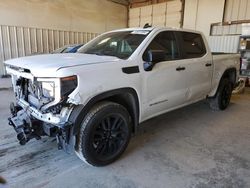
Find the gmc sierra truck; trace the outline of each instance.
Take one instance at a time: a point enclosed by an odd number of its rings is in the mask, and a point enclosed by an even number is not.
[[[203,34],[199,32],[182,29],[151,27],[144,28],[132,28],[117,30],[105,33],[97,37],[82,47],[74,54],[53,54],[32,56],[9,60],[5,62],[7,71],[12,77],[12,82],[16,101],[10,104],[11,115],[9,119],[9,124],[14,127],[20,144],[23,145],[33,138],[39,139],[43,136],[57,137],[58,148],[68,151],[74,151],[85,163],[97,166],[102,166],[112,163],[124,152],[129,142],[131,135],[136,133],[137,128],[140,123],[159,115],[205,99],[209,101],[212,110],[225,110],[229,105],[232,91],[238,77],[240,56],[236,54],[212,54]]]

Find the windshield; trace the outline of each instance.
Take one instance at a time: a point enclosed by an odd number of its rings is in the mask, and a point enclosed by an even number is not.
[[[143,31],[130,31],[114,32],[105,34],[99,37],[98,37],[88,44],[79,50],[78,52],[88,54],[105,55],[110,56],[114,56],[122,59],[126,59],[132,55],[132,54],[142,42],[146,37],[148,35],[149,31],[141,30]]]

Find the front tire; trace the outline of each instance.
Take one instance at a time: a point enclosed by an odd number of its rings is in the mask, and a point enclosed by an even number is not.
[[[232,91],[232,85],[228,78],[223,78],[220,83],[218,90],[215,96],[215,97],[209,99],[210,107],[211,109],[216,110],[225,110],[228,106],[230,102]]]
[[[126,148],[129,142],[131,135],[131,131],[130,118],[129,114],[125,108],[121,105],[116,103],[110,102],[102,102],[97,104],[90,110],[82,121],[80,131],[78,135],[77,142],[76,153],[78,157],[88,164],[95,166],[102,166],[107,165],[113,162],[120,157]]]

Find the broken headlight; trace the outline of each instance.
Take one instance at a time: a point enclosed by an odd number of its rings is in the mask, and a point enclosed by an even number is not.
[[[60,79],[58,78],[37,78],[37,80],[39,87],[40,93],[39,98],[43,97],[54,100],[54,99],[58,101],[59,99],[60,101]]]
[[[78,84],[77,77],[78,76],[69,76],[71,77],[67,77],[61,78],[61,97],[62,99],[66,97],[73,92],[76,88]]]
[[[54,98],[55,96],[55,83],[53,82],[41,82],[42,89],[42,93],[44,97],[49,98]]]
[[[57,93],[59,93],[55,90],[58,88],[59,88],[59,79],[55,78],[37,78],[38,87],[37,87],[39,90],[39,98],[43,97],[47,98],[51,98],[55,99]]]
[[[56,78],[39,78],[36,80],[40,83],[41,87],[41,91],[43,96],[47,98],[53,98],[57,100],[58,102],[64,99],[71,93],[76,89],[78,83],[77,82],[77,76],[68,76],[70,77]]]

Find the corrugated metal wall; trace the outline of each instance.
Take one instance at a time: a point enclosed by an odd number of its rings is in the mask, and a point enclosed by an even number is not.
[[[211,34],[208,38],[208,41],[212,52],[216,52],[233,53],[238,53],[239,39],[239,38],[242,33],[244,24],[234,24],[230,25],[212,25],[211,28]]]
[[[85,43],[92,39],[98,35],[97,33],[80,32],[72,31],[67,31],[55,30],[38,28],[34,28],[11,26],[6,26],[0,25],[0,75],[5,74],[5,69],[3,63],[5,60],[29,55],[39,53],[47,53],[51,52],[56,49],[65,45],[72,44],[76,44]]]
[[[226,0],[225,12],[224,16],[224,20],[225,22],[230,21],[247,20],[249,20],[250,18],[250,0]]]
[[[211,35],[215,36],[215,35],[219,36],[220,35],[241,35],[242,33],[242,24],[233,24],[231,25],[212,25],[211,28]]]
[[[214,53],[215,52],[238,53],[239,40],[239,36],[244,33],[243,32],[244,28],[242,23],[238,23],[230,24],[230,22],[235,21],[243,21],[250,20],[250,0],[226,0],[224,16],[224,20],[223,21],[228,23],[226,25],[222,25],[216,24],[211,26],[211,36],[208,37],[208,41],[211,49]]]
[[[230,36],[210,36],[207,38],[208,40],[209,45],[212,52],[216,52],[233,53],[237,53],[238,51],[239,39],[239,35],[234,35]]]
[[[181,24],[182,6],[182,2],[179,0],[174,0],[172,1],[168,1],[168,2],[150,5],[137,8],[130,8],[129,11],[129,27],[142,27],[147,23],[154,26],[168,26],[180,28]]]

